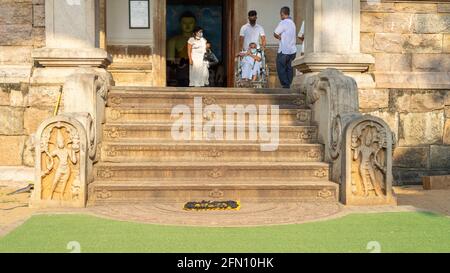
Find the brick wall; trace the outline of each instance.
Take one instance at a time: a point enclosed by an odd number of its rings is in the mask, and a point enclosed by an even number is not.
[[[361,0],[361,51],[373,55],[377,61],[370,70],[377,83],[377,88],[360,90],[360,103],[362,111],[382,118],[388,122],[398,139],[398,145],[394,154],[394,170],[396,184],[420,183],[422,175],[450,174],[450,33],[450,1],[382,1],[373,5]]]

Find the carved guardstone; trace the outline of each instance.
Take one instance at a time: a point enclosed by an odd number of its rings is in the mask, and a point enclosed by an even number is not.
[[[396,199],[393,194],[392,187],[393,178],[392,173],[392,155],[393,139],[391,131],[388,125],[382,120],[376,117],[365,115],[353,119],[345,126],[344,130],[342,168],[341,174],[342,178],[341,187],[341,202],[347,205],[397,205]]]
[[[87,181],[88,147],[87,135],[83,125],[79,121],[74,118],[65,116],[56,116],[43,122],[37,131],[35,171],[35,187],[30,202],[30,206],[39,208],[52,207],[85,207],[87,199]]]

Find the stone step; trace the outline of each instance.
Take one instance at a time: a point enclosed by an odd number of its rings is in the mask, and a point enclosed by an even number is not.
[[[179,116],[173,117],[171,116],[172,110],[171,108],[126,108],[113,107],[115,108],[108,107],[106,110],[106,123],[124,123],[128,124],[137,123],[154,123],[152,124],[172,123],[178,120]],[[311,117],[311,110],[307,109],[280,109],[279,114],[279,124],[283,126],[292,126],[299,125],[301,126],[310,125]],[[209,118],[207,114],[203,115],[203,120],[206,122]],[[269,125],[270,124],[271,116],[267,116],[266,119]],[[194,122],[194,115],[192,115],[191,121]],[[248,114],[245,118],[248,119]],[[238,120],[236,116],[235,121]]]
[[[186,144],[174,142],[159,142],[146,143],[142,142],[128,143],[107,143],[102,144],[102,151],[101,156],[102,162],[171,162],[175,161],[192,162],[234,162],[238,161],[259,162],[317,162],[323,160],[323,145],[317,144],[279,144],[277,150],[272,152],[261,151],[262,146],[260,144],[248,143],[245,144],[241,143],[190,143]]]
[[[111,86],[110,89],[110,93],[132,93],[130,92],[139,93],[162,92],[193,93],[198,92],[214,94],[224,93],[231,94],[237,93],[242,94],[289,94],[296,93],[295,91],[290,89],[276,88],[243,88],[203,87],[159,87],[137,86]]]
[[[172,124],[155,124],[151,125],[145,124],[136,124],[109,123],[104,126],[103,131],[103,140],[109,142],[127,141],[138,140],[144,141],[151,140],[174,140],[172,133]],[[279,126],[279,138],[281,143],[286,140],[294,140],[299,142],[297,143],[317,143],[317,136],[318,134],[316,126]],[[196,135],[200,136],[200,140],[206,141],[213,140],[214,137],[195,131],[193,127],[192,130],[191,137],[193,141]],[[248,133],[249,126],[246,126],[245,130],[246,134],[246,138],[243,140],[251,140]],[[223,137],[226,138],[226,126],[224,129]],[[235,127],[235,140],[237,140],[237,130]],[[260,139],[259,134],[257,135],[258,139]],[[271,130],[269,126],[268,130]]]
[[[450,189],[450,175],[444,175],[440,176],[428,176],[422,177],[422,181],[424,190],[446,190]]]
[[[143,163],[109,163],[101,162],[95,166],[95,171],[96,181],[146,181],[150,180],[158,182],[169,181],[173,179],[200,180],[206,180],[212,183],[219,182],[225,180],[246,180],[259,181],[260,179],[287,180],[328,180],[329,174],[329,165],[322,162],[259,162],[255,163],[251,162],[165,162]]]
[[[180,202],[184,203],[193,201],[212,200],[226,201],[231,200],[244,202],[251,201],[265,202],[270,201],[277,201],[281,202],[298,201],[338,202],[339,187],[336,183],[325,181],[286,181],[277,179],[275,180],[243,180],[225,181],[218,183],[203,182],[201,181],[179,180],[165,181],[164,183],[146,182],[137,183],[126,181],[98,181],[90,184],[89,189],[90,194],[89,199],[89,205],[95,205],[109,203],[158,202]]]
[[[190,107],[193,113],[194,98],[201,97],[203,109],[209,105],[220,105],[225,112],[227,105],[241,105],[245,106],[252,105],[279,105],[280,109],[292,109],[305,108],[305,96],[300,94],[286,93],[282,94],[252,93],[226,92],[213,93],[209,92],[182,92],[160,91],[156,92],[150,91],[146,92],[140,91],[118,91],[109,93],[106,106],[113,107],[135,107],[171,108],[178,105],[185,105]]]

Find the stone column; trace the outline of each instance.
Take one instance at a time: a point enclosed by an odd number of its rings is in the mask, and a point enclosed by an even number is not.
[[[99,23],[98,25],[99,0],[45,0],[45,10],[46,18],[45,22],[46,32],[46,47],[33,51],[33,60],[41,67],[92,67],[104,68],[111,63],[111,58],[105,50],[99,48]]]
[[[293,64],[299,71],[306,75],[310,73],[317,73],[329,68],[335,68],[354,78],[360,88],[375,86],[373,78],[367,73],[369,66],[375,62],[373,56],[360,53],[360,0],[304,0],[305,16],[305,56],[298,56]]]

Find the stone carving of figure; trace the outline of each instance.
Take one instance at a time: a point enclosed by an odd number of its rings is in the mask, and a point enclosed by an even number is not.
[[[353,160],[356,162],[359,158],[359,171],[362,189],[358,187],[352,191],[357,195],[369,196],[371,192],[374,192],[376,196],[383,196],[384,180],[377,177],[376,172],[378,170],[385,174],[385,169],[378,161],[378,153],[383,149],[384,141],[383,133],[378,131],[377,127],[367,126],[362,130],[360,135],[352,135],[352,140]],[[354,183],[358,183],[355,180]]]
[[[66,188],[66,186],[71,174],[70,165],[69,161],[76,165],[77,159],[76,153],[80,150],[79,144],[75,143],[74,142],[70,150],[65,144],[64,137],[59,129],[57,133],[56,145],[55,149],[49,153],[52,162],[54,157],[58,158],[59,164],[56,170],[52,183],[50,198],[51,201],[54,197],[54,193],[58,185],[62,183],[61,192],[61,199],[63,199],[64,192]],[[50,165],[53,166],[53,164]]]

